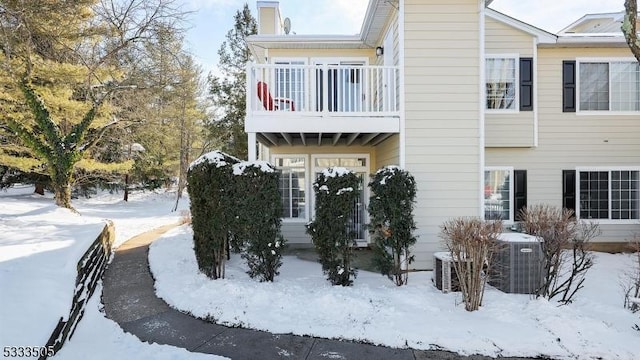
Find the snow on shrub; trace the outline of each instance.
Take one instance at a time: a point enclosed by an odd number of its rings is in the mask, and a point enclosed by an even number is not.
[[[311,237],[319,256],[323,271],[333,285],[350,286],[353,282],[352,277],[356,277],[356,271],[351,266],[356,233],[350,227],[352,214],[359,195],[358,186],[361,180],[356,174],[344,168],[335,167],[326,169],[320,174],[313,185],[315,193],[315,220],[307,224],[307,232]]]
[[[410,249],[416,242],[416,237],[412,235],[416,227],[413,214],[416,192],[416,184],[412,174],[395,166],[389,166],[381,169],[376,172],[369,184],[372,193],[370,197],[368,210],[370,217],[370,229],[372,233],[374,256],[374,264],[382,274],[387,276],[398,286],[406,284],[408,279],[408,266],[415,259],[410,253]]]
[[[249,269],[247,273],[253,278],[258,277],[260,281],[272,281],[279,273],[279,269],[282,264],[282,253],[285,246],[285,240],[280,234],[282,210],[282,203],[278,188],[279,176],[274,167],[268,163],[263,161],[243,162],[233,165],[233,174],[236,175],[233,183],[236,202],[236,219],[234,233],[242,249],[242,258],[246,260]]]
[[[233,182],[232,165],[239,161],[235,158],[219,151],[214,151],[201,156],[190,165],[188,173],[188,191],[190,199],[190,208],[192,225],[194,236],[194,249],[199,268],[207,276],[214,279],[224,278],[227,252],[235,216],[232,211],[235,205],[231,189]]]

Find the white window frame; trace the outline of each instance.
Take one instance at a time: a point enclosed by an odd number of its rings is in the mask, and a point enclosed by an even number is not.
[[[367,185],[369,181],[369,177],[371,170],[370,154],[366,153],[351,154],[338,153],[334,154],[311,154],[311,169],[310,176],[312,176],[313,181],[309,182],[312,188],[312,182],[315,182],[315,174],[320,170],[326,168],[316,166],[316,159],[320,159],[325,158],[325,159],[338,158],[366,158],[366,165],[362,167],[350,167],[349,169],[355,172],[365,172],[363,191],[365,200],[364,207],[364,215],[366,220],[369,219],[369,214],[367,210],[369,203],[369,188]],[[315,191],[311,191],[313,205],[311,213],[311,219],[315,219]],[[369,243],[369,233],[365,231],[365,240]],[[365,221],[368,223],[368,220]]]
[[[515,210],[514,179],[514,167],[508,166],[485,166],[483,173],[483,185],[487,179],[484,178],[485,172],[490,171],[509,171],[509,219],[502,219],[503,224],[508,225],[514,224],[515,220]],[[483,193],[482,199],[483,218],[486,216],[484,214],[485,210],[485,205],[484,188]],[[486,220],[489,221],[495,221],[493,220]]]
[[[611,203],[612,199],[611,188],[611,171],[640,171],[640,166],[609,166],[605,167],[576,167],[576,180],[575,187],[576,195],[575,193],[576,201],[575,210],[576,218],[584,222],[593,222],[599,224],[638,224],[639,219],[611,219],[612,208]],[[609,172],[608,185],[608,219],[582,219],[580,216],[580,172]]]
[[[311,186],[309,182],[310,178],[310,169],[309,156],[306,154],[273,154],[271,157],[271,161],[275,166],[277,158],[278,159],[304,158],[305,164],[304,168],[305,168],[304,172],[305,185],[304,189],[305,195],[305,218],[299,218],[283,217],[282,219],[283,223],[307,223],[310,218],[310,202],[311,198],[310,193]],[[281,169],[276,166],[276,169]]]
[[[630,57],[580,57],[576,59],[576,68],[575,72],[576,82],[576,115],[611,115],[615,116],[618,115],[638,115],[640,111],[622,111],[600,110],[581,110],[580,105],[580,69],[581,63],[608,63],[610,67],[610,62],[637,62],[636,58]],[[609,70],[609,108],[611,108],[611,98],[612,94],[611,83],[611,73]]]
[[[506,54],[485,54],[485,60],[484,64],[486,73],[486,67],[487,59],[514,59],[515,77],[514,81],[515,85],[515,90],[514,109],[487,109],[487,99],[488,93],[486,87],[488,80],[485,75],[485,84],[483,84],[484,94],[483,100],[484,104],[483,106],[485,113],[490,114],[508,114],[519,113],[520,111],[519,96],[520,98],[520,71],[519,64],[520,54],[510,53]]]

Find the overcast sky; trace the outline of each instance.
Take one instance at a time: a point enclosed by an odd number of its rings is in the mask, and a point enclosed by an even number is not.
[[[292,25],[292,32],[299,34],[358,34],[361,27],[368,0],[280,0],[280,10],[283,18],[290,17]],[[190,30],[187,35],[187,46],[207,73],[215,69],[218,62],[217,52],[224,39],[225,34],[233,26],[233,16],[237,10],[242,8],[244,3],[248,3],[251,11],[256,17],[256,0],[187,0],[187,9],[195,11],[191,16]],[[585,14],[592,13],[623,11],[624,0],[494,0],[490,7],[496,10],[540,28],[555,33],[562,29]]]

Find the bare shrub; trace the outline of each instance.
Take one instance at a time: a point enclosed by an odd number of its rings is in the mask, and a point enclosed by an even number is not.
[[[541,204],[522,209],[519,213],[519,218],[522,222],[523,231],[541,239],[543,258],[541,268],[543,279],[542,285],[536,293],[537,297],[544,297],[548,299],[560,297],[559,302],[565,304],[572,302],[575,295],[583,286],[586,273],[593,264],[593,254],[589,252],[589,241],[600,234],[599,226],[595,223],[577,221],[572,210]]]
[[[502,221],[484,222],[478,218],[455,218],[444,223],[441,229],[441,236],[450,252],[459,283],[466,311],[477,311],[482,304],[484,291],[488,277],[486,275],[490,271],[497,244],[496,240],[502,229]]]
[[[634,252],[634,263],[631,269],[625,274],[626,278],[623,284],[624,298],[624,307],[635,313],[640,311],[640,235],[637,235],[631,242],[631,246]]]

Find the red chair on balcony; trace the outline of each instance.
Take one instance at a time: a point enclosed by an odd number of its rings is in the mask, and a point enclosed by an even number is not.
[[[295,111],[295,105],[292,99],[284,98],[273,98],[268,89],[268,85],[262,81],[258,81],[257,86],[257,94],[259,99],[262,103],[265,110],[270,111]]]

